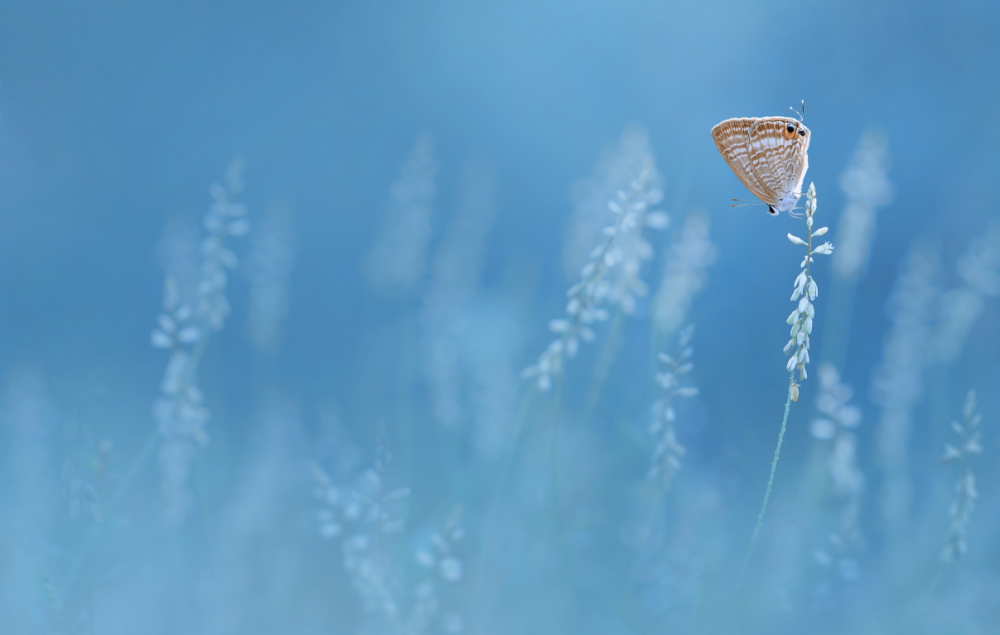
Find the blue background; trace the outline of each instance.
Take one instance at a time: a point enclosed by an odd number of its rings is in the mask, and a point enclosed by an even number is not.
[[[39,434],[37,455],[19,447],[9,407],[1,457],[0,516],[12,515],[1,535],[0,580],[29,603],[0,609],[4,633],[67,632],[39,580],[50,579],[72,619],[93,600],[93,633],[226,633],[209,616],[231,600],[242,633],[381,633],[364,612],[336,545],[317,532],[308,463],[334,464],[349,448],[355,473],[373,460],[381,428],[395,451],[391,479],[412,490],[394,557],[399,572],[413,569],[413,546],[458,503],[465,507],[466,574],[455,592],[469,632],[708,633],[729,619],[735,632],[988,632],[1000,605],[999,499],[994,491],[1000,342],[997,301],[989,298],[958,361],[927,369],[910,442],[914,508],[903,537],[879,525],[876,426],[880,412],[869,391],[891,322],[885,307],[906,252],[918,240],[940,249],[946,287],[958,284],[954,262],[997,215],[1000,7],[994,2],[855,2],[295,2],[6,2],[0,6],[0,369],[9,388],[27,377],[52,413]],[[390,187],[420,133],[432,132],[438,172],[431,249],[434,253],[455,210],[462,166],[475,159],[496,169],[495,216],[476,293],[488,315],[498,306],[512,333],[509,353],[519,369],[532,363],[551,337],[544,325],[563,309],[562,247],[573,208],[568,192],[630,123],[647,130],[675,228],[688,209],[706,210],[718,256],[688,318],[696,325],[694,382],[702,391],[678,433],[687,450],[676,505],[712,509],[696,528],[703,569],[678,588],[700,590],[696,601],[669,589],[649,600],[628,583],[637,559],[620,535],[648,459],[620,430],[643,430],[654,395],[648,307],[629,319],[596,408],[586,409],[593,372],[610,327],[572,361],[561,397],[516,394],[511,410],[527,409],[523,442],[490,463],[475,458],[466,431],[444,429],[433,421],[414,340],[421,292],[391,299],[373,292],[362,270],[385,215]],[[808,180],[817,183],[821,223],[833,226],[845,200],[837,181],[863,132],[875,126],[888,140],[895,200],[880,210],[869,268],[857,285],[843,374],[865,416],[857,435],[866,483],[860,577],[822,601],[815,599],[812,523],[786,551],[771,526],[797,527],[794,510],[816,447],[807,430],[818,382],[809,379],[793,411],[762,542],[741,592],[731,593],[763,492],[787,382],[782,352],[789,291],[801,253],[783,238],[802,221],[730,207],[730,198],[749,196],[713,148],[708,130],[726,117],[784,115],[803,100],[812,137]],[[112,440],[107,489],[122,481],[154,426],[150,413],[167,357],[148,345],[164,284],[156,248],[169,221],[196,222],[210,203],[206,191],[236,153],[246,157],[244,201],[252,221],[275,200],[293,209],[297,252],[282,350],[271,357],[255,353],[244,336],[248,283],[235,272],[227,291],[235,309],[225,329],[210,344],[198,378],[211,412],[211,445],[198,456],[199,504],[183,525],[169,528],[159,518],[157,461],[148,459],[102,526],[71,520],[60,490],[60,466],[78,444]],[[954,466],[942,466],[937,456],[969,388],[978,388],[984,420],[984,453],[976,464],[982,497],[971,524],[969,559],[944,568],[935,563],[946,533]],[[212,589],[225,530],[254,537],[239,562],[248,586],[228,601]],[[282,495],[244,527],[225,511],[257,470],[273,470]],[[278,402],[290,421],[284,459],[256,467],[268,404]],[[552,503],[545,445],[556,410],[567,441],[562,476],[571,495]],[[831,284],[829,260],[820,260],[815,362],[823,349],[823,304]],[[657,258],[642,274],[655,290],[671,234],[649,233]],[[91,581],[68,575],[90,531]],[[667,510],[662,531],[682,532],[688,514]],[[398,594],[408,606],[413,573],[399,573]],[[807,581],[782,587],[775,562]],[[905,539],[912,569],[889,555]],[[37,479],[16,485],[26,462],[37,467]],[[41,512],[18,515],[30,498]]]

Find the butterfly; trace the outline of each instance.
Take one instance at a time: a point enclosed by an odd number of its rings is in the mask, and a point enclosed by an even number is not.
[[[766,117],[762,118],[737,118],[725,120],[712,128],[712,136],[716,146],[726,162],[738,178],[753,194],[767,205],[769,214],[776,215],[780,212],[792,210],[802,194],[801,190],[808,166],[807,154],[810,138],[810,131],[801,121],[787,117]]]

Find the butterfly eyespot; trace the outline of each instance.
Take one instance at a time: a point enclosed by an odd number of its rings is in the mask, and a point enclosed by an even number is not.
[[[799,135],[803,137],[805,137],[805,131],[800,129],[798,132]]]
[[[787,132],[792,133],[796,132],[795,131],[795,127],[793,125],[789,124],[786,128]]]

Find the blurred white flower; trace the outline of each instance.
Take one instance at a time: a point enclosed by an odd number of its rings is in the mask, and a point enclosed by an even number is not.
[[[209,189],[213,201],[203,223],[209,234],[201,243],[202,262],[200,270],[199,297],[196,314],[211,330],[220,331],[230,311],[230,306],[225,294],[228,277],[226,271],[237,267],[238,259],[226,245],[226,237],[245,235],[249,228],[248,220],[240,218],[246,214],[246,205],[233,201],[233,197],[242,192],[243,184],[241,174],[244,162],[241,156],[231,162],[226,174],[226,187],[214,183]]]
[[[384,439],[380,444],[374,466],[357,479],[357,486],[351,487],[337,485],[315,462],[309,465],[317,486],[314,493],[324,506],[319,516],[321,536],[340,539],[344,567],[361,599],[363,609],[370,620],[394,632],[419,634],[425,632],[430,622],[440,611],[442,599],[435,581],[439,578],[452,585],[461,580],[464,573],[463,563],[457,555],[456,544],[464,538],[461,526],[461,507],[452,513],[440,532],[432,533],[427,544],[415,550],[414,559],[426,572],[426,577],[415,586],[409,607],[399,592],[397,581],[401,578],[387,554],[386,542],[388,535],[402,529],[401,505],[409,496],[409,488],[401,488],[388,493],[384,491],[385,472],[392,458]],[[453,612],[447,614],[452,621],[461,624],[461,616]]]
[[[467,421],[468,415],[463,393],[467,387],[468,367],[477,363],[463,352],[464,329],[474,329],[468,323],[468,312],[478,286],[486,241],[496,213],[496,206],[493,200],[496,176],[492,166],[474,163],[465,167],[460,174],[459,199],[457,209],[434,256],[429,280],[422,298],[418,319],[421,327],[420,340],[423,375],[428,384],[435,420],[447,427],[454,428]]]
[[[640,277],[641,263],[652,258],[652,249],[642,236],[649,207],[662,201],[662,193],[656,185],[657,175],[643,137],[641,143],[633,143],[626,132],[622,152],[639,152],[644,159],[637,162],[642,171],[632,177],[627,191],[618,190],[606,204],[614,223],[603,228],[599,245],[590,251],[588,260],[580,272],[580,280],[567,291],[566,319],[551,320],[548,327],[559,336],[543,352],[536,363],[522,371],[522,378],[534,380],[541,391],[550,390],[554,380],[562,375],[566,358],[575,356],[580,341],[594,341],[595,334],[590,325],[608,319],[610,313],[601,306],[606,303],[617,304],[623,313],[630,314],[636,309],[636,298],[646,295],[648,289]],[[615,171],[616,179],[628,173]]]
[[[442,578],[450,582],[454,582],[459,580],[462,578],[463,568],[461,561],[453,557],[446,557],[440,561],[439,568]]]
[[[891,324],[884,346],[882,361],[875,371],[872,386],[872,398],[882,409],[876,432],[879,460],[884,473],[881,495],[883,517],[891,526],[903,522],[908,512],[912,493],[907,458],[912,412],[921,398],[923,389],[922,375],[927,359],[927,344],[931,335],[931,325],[940,295],[940,262],[936,249],[919,242],[910,249],[887,303]]]
[[[822,416],[811,423],[810,430],[816,440],[830,443],[826,460],[827,473],[830,479],[831,491],[837,502],[837,528],[832,537],[836,550],[841,556],[837,566],[846,561],[847,555],[855,553],[861,548],[862,538],[859,520],[865,478],[858,461],[857,450],[858,439],[852,430],[860,424],[862,416],[860,409],[849,403],[853,396],[853,389],[842,382],[837,371],[832,365],[825,363],[819,366],[820,391],[816,399],[816,408]],[[841,576],[846,580],[853,580],[853,577]]]
[[[829,440],[833,438],[836,432],[836,425],[831,421],[827,419],[815,419],[810,425],[810,432],[815,439],[824,440]]]
[[[202,405],[203,399],[196,382],[196,371],[207,342],[208,332],[222,328],[230,307],[226,298],[227,270],[237,266],[236,256],[226,245],[227,236],[245,235],[250,226],[244,217],[247,208],[233,199],[243,188],[242,176],[243,158],[235,157],[227,168],[224,179],[225,185],[214,184],[209,187],[212,202],[202,224],[209,231],[200,246],[202,256],[197,287],[197,298],[195,310],[181,301],[182,294],[176,276],[168,274],[164,286],[163,313],[158,316],[157,327],[151,334],[152,347],[170,350],[170,355],[161,384],[161,397],[154,402],[152,411],[161,439],[159,460],[162,474],[161,488],[164,500],[164,515],[169,524],[181,523],[190,508],[192,498],[186,487],[191,463],[198,449],[208,444],[206,426],[210,418],[209,410]]]
[[[961,466],[960,476],[955,486],[956,497],[949,509],[949,514],[951,522],[946,541],[946,546],[941,555],[941,559],[946,562],[957,560],[967,552],[966,533],[978,495],[975,476],[972,471],[970,462],[971,456],[982,452],[979,426],[983,417],[977,411],[976,394],[974,390],[969,390],[963,410],[963,423],[952,422],[951,427],[959,437],[959,445],[946,444],[943,459],[947,462],[959,462]]]
[[[655,381],[663,391],[663,396],[653,405],[653,420],[649,432],[655,443],[647,478],[658,482],[664,492],[669,490],[673,478],[681,467],[681,458],[686,452],[684,447],[676,440],[674,399],[679,398],[691,398],[698,394],[697,388],[689,386],[680,386],[681,377],[690,373],[694,369],[690,360],[694,352],[690,345],[695,326],[691,325],[678,332],[677,343],[677,355],[673,357],[660,353],[659,358],[665,369],[655,375]]]
[[[687,216],[678,237],[668,250],[661,282],[653,302],[653,323],[660,332],[668,334],[675,333],[685,322],[695,295],[703,288],[707,280],[706,269],[715,262],[717,250],[709,238],[709,218],[706,214],[695,212]]]
[[[397,179],[390,187],[390,199],[387,211],[374,245],[365,262],[365,271],[370,282],[376,291],[388,295],[405,295],[415,290],[423,281],[427,263],[427,253],[431,238],[433,205],[436,186],[435,179],[438,168],[433,156],[434,142],[432,135],[423,132],[418,138]]]
[[[600,244],[609,231],[607,216],[610,202],[614,209],[622,210],[616,198],[619,191],[627,191],[638,176],[643,173],[650,173],[653,188],[659,191],[660,181],[647,133],[641,126],[630,125],[623,132],[618,142],[604,151],[588,177],[575,183],[571,189],[570,195],[574,208],[563,249],[563,267],[566,276],[571,279],[576,278],[582,267],[591,259],[594,245]],[[643,223],[629,223],[633,227],[644,224],[654,229],[665,229],[669,224],[669,215],[659,211],[646,211]]]
[[[855,279],[867,264],[875,231],[875,218],[877,209],[890,203],[894,196],[892,184],[886,176],[890,162],[886,139],[882,134],[870,130],[864,133],[855,150],[850,164],[840,178],[840,186],[847,199],[847,204],[840,217],[838,228],[839,248],[833,259],[833,272],[839,277],[845,279]]]
[[[997,295],[1000,291],[1000,221],[991,221],[983,234],[972,241],[967,250],[958,260],[957,269],[963,285],[949,290],[942,295],[939,315],[932,341],[933,356],[936,361],[952,363],[959,357],[971,329],[984,310],[986,299]]]
[[[246,336],[258,351],[265,354],[275,354],[282,344],[281,324],[289,310],[289,287],[291,275],[296,263],[296,241],[293,212],[287,207],[278,203],[273,203],[267,207],[249,244],[249,252],[245,265],[245,273],[250,282],[248,305],[248,316],[245,328]]]

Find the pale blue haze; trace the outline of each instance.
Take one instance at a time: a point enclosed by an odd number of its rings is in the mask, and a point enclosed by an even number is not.
[[[0,634],[596,634],[992,633],[1000,617],[1000,200],[1000,5],[994,2],[443,2],[87,2],[0,2]],[[807,178],[818,190],[817,224],[840,249],[838,223],[848,200],[840,181],[865,133],[884,139],[892,194],[878,204],[869,262],[852,280],[834,279],[831,257],[818,256],[812,270],[819,287],[808,377],[791,412],[767,516],[740,590],[733,590],[757,518],[785,402],[789,299],[803,252],[785,234],[806,235],[803,220],[730,204],[751,197],[713,147],[709,130],[726,117],[787,115],[803,101],[812,137]],[[228,272],[225,294],[233,309],[203,346],[187,398],[209,410],[207,446],[183,436],[184,459],[169,458],[153,412],[170,354],[151,345],[167,274],[177,276],[181,303],[197,304],[202,221],[233,157],[246,159],[234,200],[246,205],[251,233],[225,239],[240,263]],[[555,338],[549,321],[566,317],[566,294],[613,216],[606,203],[655,162],[655,174],[640,193],[671,225],[644,230],[652,255],[638,270],[650,293],[608,309],[547,393],[520,377]],[[971,388],[978,391],[982,453],[970,455],[979,496],[966,528],[967,554],[942,564],[960,464],[941,460]],[[822,362],[835,363],[862,418],[843,427],[856,472],[830,473],[832,415],[817,407]],[[691,285],[679,325],[657,328],[657,294],[670,259]],[[680,327],[690,324],[693,369],[661,382]],[[182,512],[165,512],[164,469],[182,464]],[[694,268],[675,249],[684,236],[711,242]],[[385,283],[386,253],[406,259],[407,280]],[[853,543],[830,542],[851,503]],[[664,446],[667,392],[675,410],[671,446]],[[579,254],[563,254],[589,212]],[[676,457],[668,478],[650,462]],[[381,493],[368,467],[383,464]]]

